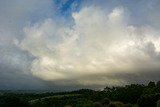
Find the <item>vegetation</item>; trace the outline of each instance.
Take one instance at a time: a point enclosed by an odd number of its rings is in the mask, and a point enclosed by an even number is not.
[[[158,100],[157,103],[157,107],[160,107],[160,100]]]
[[[97,91],[88,89],[83,89],[75,91],[67,92],[59,92],[55,93],[51,92],[43,93],[22,93],[24,92],[19,93],[15,92],[1,91],[0,98],[0,107],[160,107],[160,82],[154,83],[156,82],[149,82],[148,85],[138,84],[134,84],[123,86],[112,87],[108,87],[104,88],[105,89],[101,91]]]

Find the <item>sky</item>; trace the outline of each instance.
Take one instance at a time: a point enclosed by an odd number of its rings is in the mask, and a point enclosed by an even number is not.
[[[160,0],[0,0],[0,89],[51,90],[70,90],[84,88],[101,89],[107,86],[119,86],[134,83],[145,84],[150,81],[159,81],[160,73],[160,11]]]

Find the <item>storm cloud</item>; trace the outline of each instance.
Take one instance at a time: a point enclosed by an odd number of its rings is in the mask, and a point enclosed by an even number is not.
[[[2,0],[0,12],[1,13],[0,20],[1,23],[0,28],[0,58],[1,88],[14,87],[24,88],[25,87],[38,88],[47,87],[47,89],[50,87],[66,87],[75,88],[73,86],[98,88],[103,87],[106,85],[122,85],[130,83],[145,83],[151,80],[154,81],[158,81],[160,74],[160,39],[159,22],[158,18],[160,15],[158,11],[160,1],[155,0],[151,1],[133,1],[134,3],[125,1],[121,2],[100,0],[99,2],[95,0],[92,1],[74,2],[69,5],[66,0],[59,3],[50,0],[42,1],[37,0],[31,1],[23,0],[23,2],[19,0],[13,3],[8,0],[4,1]],[[69,8],[66,13],[61,10],[66,3]],[[31,83],[28,81],[34,81]]]

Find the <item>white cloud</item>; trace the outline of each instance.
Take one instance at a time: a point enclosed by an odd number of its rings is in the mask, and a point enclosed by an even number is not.
[[[56,81],[58,85],[61,83],[90,85],[99,84],[104,85],[107,81],[111,84],[122,84],[128,82],[121,78],[110,78],[117,74],[130,73],[138,74],[140,72],[147,72],[152,69],[160,69],[159,65],[160,63],[159,59],[160,57],[160,41],[159,32],[153,28],[148,26],[140,27],[133,26],[128,24],[129,14],[127,10],[122,7],[115,8],[111,11],[95,6],[85,6],[78,12],[72,13],[75,24],[72,27],[68,26],[62,26],[51,19],[47,19],[43,22],[32,25],[26,26],[24,29],[25,34],[25,38],[20,42],[19,46],[24,50],[26,50],[37,58],[33,61],[31,70],[33,75],[38,77],[44,80],[51,81]]]

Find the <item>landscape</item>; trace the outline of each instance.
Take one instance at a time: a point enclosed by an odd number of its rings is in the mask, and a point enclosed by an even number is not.
[[[160,107],[160,11],[160,0],[0,0],[0,107]]]
[[[148,85],[138,84],[132,84],[124,86],[112,87],[106,87],[102,90],[100,90],[82,89],[73,91],[59,92],[37,91],[38,92],[30,91],[11,91],[7,90],[3,91],[0,91],[0,107],[159,107],[160,105],[160,81],[156,82],[158,83],[153,82],[149,82]]]

